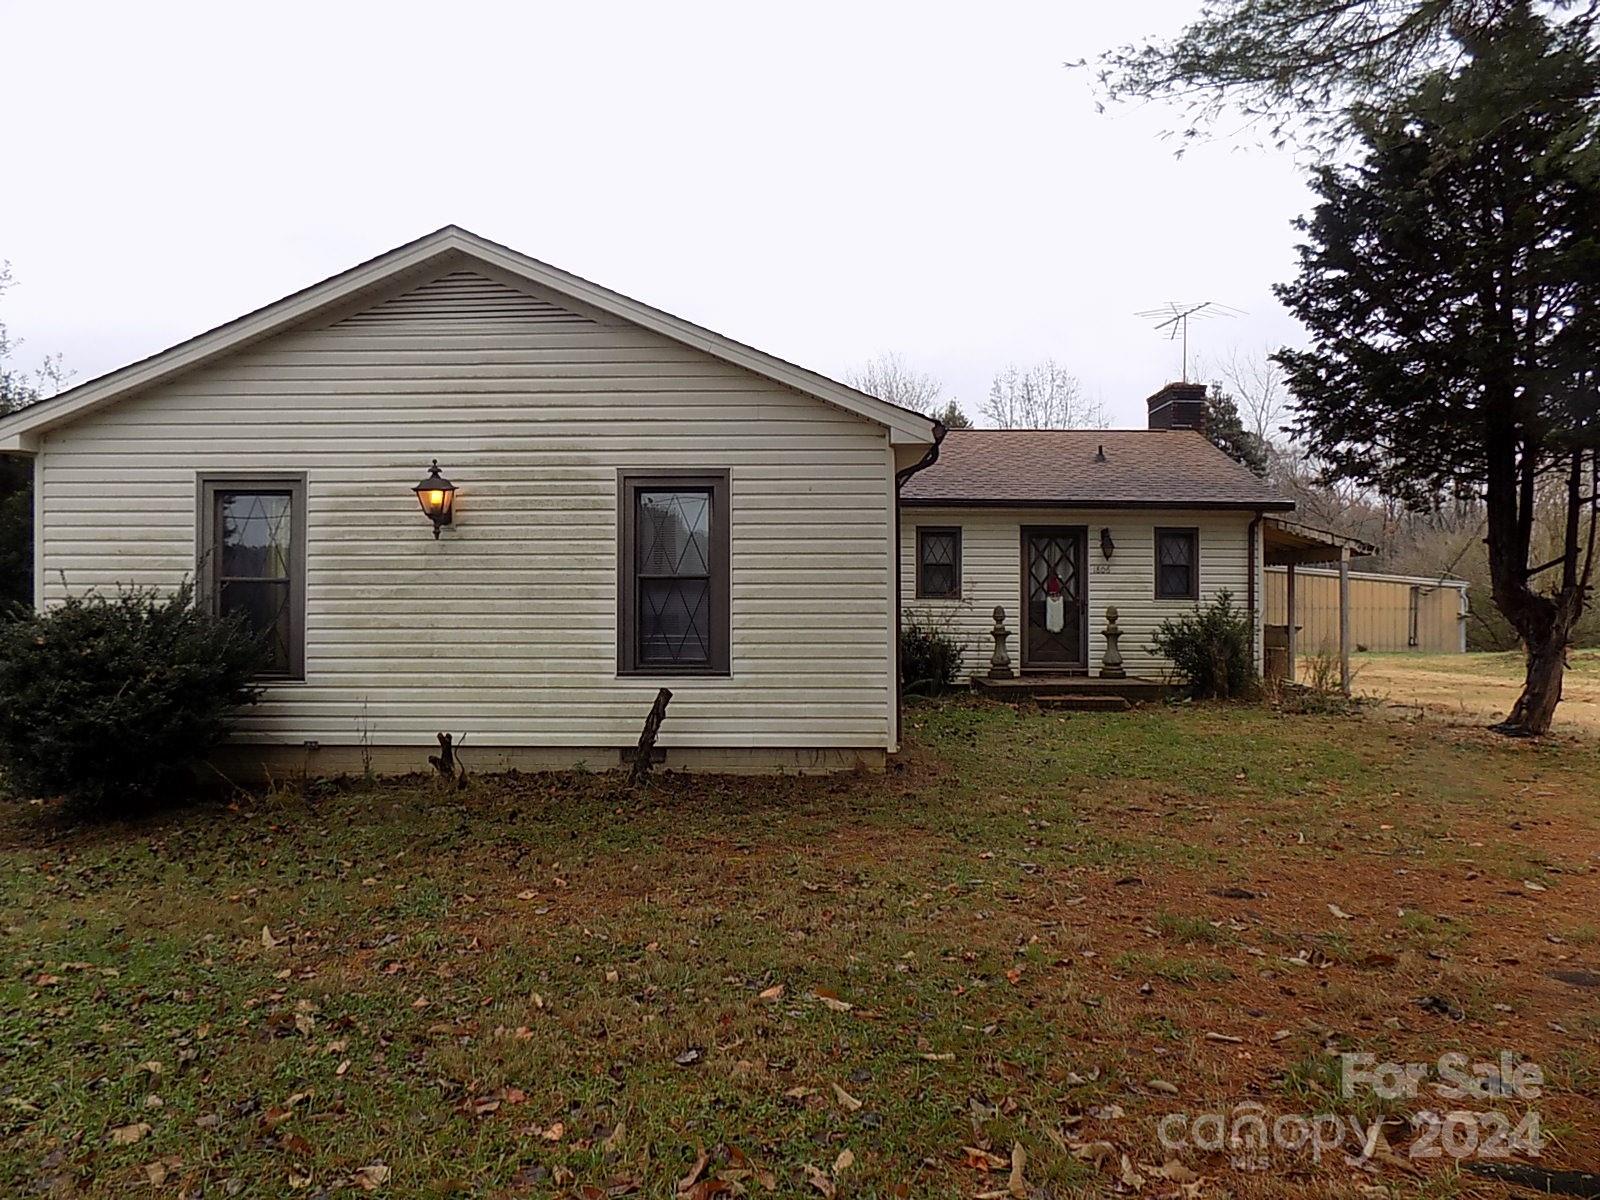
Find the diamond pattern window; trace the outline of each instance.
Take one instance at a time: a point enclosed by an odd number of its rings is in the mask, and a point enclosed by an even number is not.
[[[959,599],[961,594],[960,580],[961,532],[959,528],[919,527],[917,533],[918,556],[917,563],[916,596],[920,599]]]
[[[304,480],[299,478],[249,480],[202,479],[203,536],[201,574],[213,612],[238,616],[263,640],[267,655],[264,677],[299,678],[303,672],[304,634]]]
[[[726,674],[728,670],[728,521],[726,476],[629,476],[623,478],[622,545],[618,550],[625,577],[619,580],[619,671],[640,674]]]
[[[1156,568],[1155,593],[1157,599],[1198,599],[1198,530],[1194,528],[1156,528],[1155,534]]]

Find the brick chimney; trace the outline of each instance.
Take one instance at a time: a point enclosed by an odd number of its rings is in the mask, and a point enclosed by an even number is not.
[[[1204,431],[1207,385],[1199,383],[1175,383],[1166,385],[1148,399],[1148,428],[1153,429],[1190,429]]]

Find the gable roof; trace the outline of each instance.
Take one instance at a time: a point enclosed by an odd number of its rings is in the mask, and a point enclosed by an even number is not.
[[[902,502],[910,505],[1205,508],[1289,511],[1294,505],[1194,430],[1018,430],[952,429],[944,437],[936,463],[909,479],[901,492]]]
[[[35,436],[137,391],[141,391],[360,298],[408,275],[423,275],[430,266],[466,262],[479,263],[644,328],[886,427],[893,443],[933,443],[935,422],[930,418],[879,399],[610,290],[453,225],[445,227],[162,352],[96,378],[0,419],[0,451],[32,452]]]

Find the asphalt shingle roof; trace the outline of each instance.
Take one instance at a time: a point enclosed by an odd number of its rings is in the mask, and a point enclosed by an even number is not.
[[[900,495],[907,504],[1117,506],[1257,508],[1284,511],[1294,506],[1262,480],[1193,430],[1012,430],[960,429],[948,431],[934,465],[910,477]]]

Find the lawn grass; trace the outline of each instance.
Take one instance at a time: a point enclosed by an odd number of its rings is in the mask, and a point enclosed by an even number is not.
[[[910,710],[907,754],[887,774],[756,781],[666,777],[633,794],[607,776],[520,776],[443,793],[420,781],[285,792],[109,828],[71,829],[41,807],[11,805],[0,818],[0,1194],[265,1196],[374,1193],[393,1196],[671,1195],[705,1150],[703,1173],[756,1195],[943,1196],[1006,1190],[1014,1144],[1028,1195],[1089,1195],[1169,1158],[1154,1132],[1161,1115],[1259,1102],[1279,1112],[1310,1112],[1340,1049],[1430,1060],[1453,1048],[1487,1059],[1507,1048],[1541,1061],[1555,1082],[1542,1108],[1560,1138],[1543,1161],[1592,1166],[1600,1152],[1600,992],[1557,980],[1552,970],[1598,970],[1600,746],[1583,740],[1512,744],[1478,731],[1357,716],[1290,717],[1245,707],[1156,707],[1109,715],[1061,715],[955,699]],[[1183,1162],[1235,1196],[1349,1189],[1359,1178],[1341,1161],[1240,1172],[1225,1155],[1191,1151]],[[1386,1164],[1375,1178],[1407,1190],[1496,1190],[1428,1163],[1419,1178]],[[1431,995],[1460,1020],[1418,1006]],[[1149,1195],[1175,1190],[1145,1171]]]

